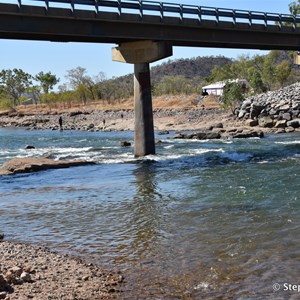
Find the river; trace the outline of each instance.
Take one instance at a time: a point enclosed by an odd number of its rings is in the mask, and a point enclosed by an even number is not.
[[[131,299],[299,299],[299,292],[285,290],[286,284],[300,284],[300,185],[300,133],[277,135],[269,135],[262,139],[208,140],[204,141],[171,139],[173,134],[156,136],[161,142],[157,147],[157,154],[143,159],[134,159],[132,148],[120,147],[120,141],[127,140],[133,142],[133,132],[28,131],[21,129],[1,128],[0,133],[0,165],[15,157],[29,157],[50,156],[56,159],[83,159],[95,161],[95,165],[0,177],[0,231],[4,232],[8,240],[45,245],[55,250],[72,253],[111,268],[116,268],[124,272],[127,283],[123,292]],[[36,149],[24,150],[26,144],[34,145]]]

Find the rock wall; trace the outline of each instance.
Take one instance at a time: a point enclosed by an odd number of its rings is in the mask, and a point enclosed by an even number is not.
[[[240,108],[236,110],[236,116],[240,119],[246,120],[247,125],[254,126],[258,126],[268,128],[275,128],[283,130],[286,132],[294,131],[293,130],[300,127],[300,82],[289,86],[278,90],[246,98],[243,102]]]

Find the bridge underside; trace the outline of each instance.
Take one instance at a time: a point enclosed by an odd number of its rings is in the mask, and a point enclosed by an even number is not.
[[[53,8],[45,9],[44,7],[22,6],[21,11],[17,5],[9,4],[0,4],[0,39],[40,40],[66,42],[84,42],[121,44],[125,42],[148,40],[169,42],[174,46],[212,47],[225,48],[237,48],[269,50],[273,49],[284,50],[300,50],[300,32],[298,28],[294,31],[292,27],[286,27],[279,30],[278,26],[266,26],[258,24],[251,24],[243,23],[219,22],[205,20],[200,23],[195,19],[186,19],[182,20],[172,17],[164,17],[163,22],[159,16],[143,16],[142,20],[135,14],[124,14],[120,17],[117,13],[102,12],[97,15],[93,11],[77,10],[72,13],[71,9]]]

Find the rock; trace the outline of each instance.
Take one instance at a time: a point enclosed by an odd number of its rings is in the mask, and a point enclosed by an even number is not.
[[[19,267],[15,266],[16,267],[12,267],[12,268],[8,270],[15,276],[21,277],[19,276],[22,274],[23,270]]]
[[[26,144],[25,149],[35,149],[35,146],[31,145],[27,145]]]
[[[7,284],[7,282],[3,275],[1,273],[0,276],[0,291],[6,288]]]
[[[246,130],[242,130],[244,131],[233,134],[232,138],[246,138],[257,137],[261,138],[264,137],[264,133],[262,131]]]
[[[219,122],[221,123],[217,123],[217,124],[212,127],[214,128],[224,128],[223,123]]]
[[[31,276],[29,273],[23,271],[21,275],[20,274],[20,279],[24,282],[30,282],[32,281]]]
[[[131,143],[127,141],[121,141],[121,147],[130,147],[131,145]]]
[[[274,134],[278,134],[285,133],[285,129],[284,128],[280,128],[274,132],[276,133]]]
[[[293,101],[292,105],[292,109],[295,110],[299,110],[300,108],[300,101]]]
[[[187,135],[182,133],[178,133],[174,135],[173,138],[174,139],[183,139],[187,138]]]
[[[167,130],[162,130],[157,134],[160,135],[164,135],[169,134],[169,131]]]
[[[246,110],[246,108],[250,107],[252,103],[253,102],[249,99],[248,99],[244,101],[243,102],[241,108],[242,110]]]
[[[255,103],[252,103],[250,113],[250,118],[253,119],[257,118],[261,112],[265,107],[264,105],[260,105]]]
[[[84,113],[81,111],[76,111],[74,112],[70,112],[69,116],[70,114],[70,118],[71,117],[82,114]]]
[[[285,127],[285,132],[288,133],[294,132],[295,130],[295,128],[291,127],[287,127],[286,129]]]
[[[241,109],[239,112],[238,117],[240,119],[244,117],[247,112],[246,111]]]
[[[287,127],[299,128],[300,126],[300,119],[295,119],[287,122]]]
[[[258,125],[258,120],[248,119],[249,120],[245,120],[247,121],[245,122],[247,126],[253,127]]]
[[[6,299],[7,294],[4,290],[3,292],[0,292],[0,299]]]
[[[220,133],[216,132],[199,132],[197,133],[193,133],[187,136],[186,138],[191,139],[205,140],[208,139],[220,139],[221,137]]]
[[[285,120],[290,121],[291,119],[291,114],[287,112],[287,113],[282,114],[282,119]]]
[[[259,126],[262,127],[266,127],[270,128],[273,127],[273,119],[271,117],[265,116],[267,117],[262,117],[258,119]]]
[[[289,110],[290,109],[290,105],[286,104],[287,105],[280,106],[279,109],[280,111],[284,111],[284,112]]]
[[[0,241],[4,239],[4,233],[0,233]]]
[[[53,169],[66,168],[76,166],[81,166],[85,165],[96,164],[94,162],[90,162],[81,160],[64,160],[58,161],[46,158],[15,158],[8,162],[3,165],[0,169],[0,175],[7,175],[11,174],[22,173],[35,172],[44,170]]]
[[[278,121],[277,121],[274,127],[277,128],[285,128],[287,123],[287,120],[280,120]]]
[[[272,108],[269,112],[269,115],[278,115],[279,112],[277,110],[273,109]]]

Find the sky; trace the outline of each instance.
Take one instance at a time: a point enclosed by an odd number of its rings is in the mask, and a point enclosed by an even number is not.
[[[0,70],[7,69],[20,68],[32,75],[35,75],[41,71],[45,72],[49,71],[59,77],[61,83],[66,82],[66,71],[80,66],[86,68],[88,75],[94,76],[101,72],[105,74],[106,78],[110,78],[128,74],[133,72],[133,65],[111,61],[111,48],[117,46],[113,44],[73,43],[67,43],[31,41],[17,41],[0,39]],[[293,0],[164,0],[161,2],[177,3],[191,5],[198,5],[212,7],[238,9],[279,13],[289,13],[288,6]],[[173,56],[167,59],[191,58],[200,56],[221,55],[233,58],[237,58],[241,55],[246,54],[252,55],[257,54],[265,54],[266,52],[260,51],[240,49],[200,48],[188,47],[173,47]],[[151,66],[161,64],[164,60],[151,64]],[[6,0],[0,0],[2,2],[6,2]]]

